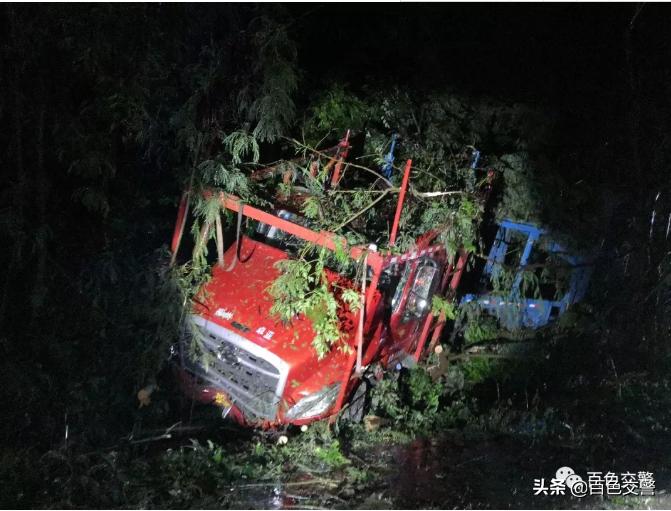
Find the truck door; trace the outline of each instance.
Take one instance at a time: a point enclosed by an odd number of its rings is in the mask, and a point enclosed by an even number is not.
[[[392,309],[389,324],[389,335],[391,339],[391,349],[393,353],[390,361],[402,361],[405,357],[413,354],[425,320],[432,307],[432,298],[438,287],[440,281],[441,267],[433,258],[425,257],[412,261],[406,262],[403,270],[391,304]]]

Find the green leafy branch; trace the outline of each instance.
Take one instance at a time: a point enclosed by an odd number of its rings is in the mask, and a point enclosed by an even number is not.
[[[315,336],[312,343],[320,360],[336,345],[346,353],[352,348],[341,342],[343,338],[338,314],[346,309],[354,313],[360,308],[360,295],[356,290],[345,287],[335,289],[337,285],[329,281],[325,268],[328,255],[326,249],[318,249],[316,259],[309,260],[305,258],[306,252],[314,252],[309,246],[299,259],[278,261],[275,266],[281,273],[266,290],[275,301],[270,312],[284,322],[289,323],[299,315],[303,314],[311,321]]]
[[[453,320],[457,317],[457,307],[454,301],[444,298],[436,294],[433,296],[432,303],[432,315],[437,316],[444,315],[446,319]]]

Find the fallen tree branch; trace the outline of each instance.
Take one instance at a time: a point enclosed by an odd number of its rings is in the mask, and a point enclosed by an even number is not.
[[[234,485],[229,487],[231,491],[238,489],[253,488],[266,487],[270,486],[277,487],[275,486],[284,487],[298,487],[315,485],[319,484],[327,486],[332,486],[337,487],[340,483],[333,479],[327,479],[320,478],[307,481],[298,481],[282,482],[274,481],[254,483],[249,483],[241,485]]]
[[[204,429],[205,428],[194,426],[187,426],[177,427],[182,423],[180,421],[165,429],[161,434],[136,440],[133,439],[133,435],[131,434],[128,439],[130,444],[134,445],[167,439],[173,438],[173,433],[189,432],[196,431]]]
[[[306,145],[302,143],[295,139],[287,138],[286,139],[294,144],[298,147],[305,150],[309,151],[319,156],[326,158],[333,158],[333,156],[322,152]],[[389,187],[393,186],[391,182],[385,177],[381,174],[367,167],[350,162],[349,165],[353,167],[367,172],[372,174],[378,178],[384,181]]]
[[[527,355],[511,354],[490,353],[482,352],[465,352],[447,356],[449,361],[460,360],[478,357],[484,358],[501,359],[524,359],[533,358]]]
[[[426,198],[435,197],[453,195],[465,195],[469,193],[465,191],[454,191],[432,192],[422,192],[411,190],[411,194],[415,196],[422,197],[428,197]]]
[[[365,212],[371,208],[380,201],[386,196],[389,190],[385,190],[383,193],[368,205],[361,210],[333,229],[333,231],[337,231],[351,222],[357,218]]]

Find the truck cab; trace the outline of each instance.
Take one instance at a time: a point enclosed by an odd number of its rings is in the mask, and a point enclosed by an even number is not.
[[[223,414],[242,424],[257,427],[273,427],[289,424],[301,425],[337,415],[362,381],[366,368],[377,363],[382,367],[413,364],[438,341],[447,319],[443,316],[436,317],[431,313],[433,296],[453,297],[470,255],[464,249],[450,254],[437,240],[439,230],[421,235],[413,248],[404,252],[380,250],[373,244],[349,247],[337,234],[312,229],[294,212],[282,208],[266,211],[244,204],[234,196],[218,192],[222,208],[238,214],[246,222],[256,222],[252,235],[241,233],[226,251],[223,259],[236,262],[230,266],[214,264],[210,279],[197,294],[178,352],[177,371],[184,390],[195,400],[220,406]],[[339,288],[350,288],[360,293],[362,307],[355,313],[339,302],[338,317],[342,343],[320,358],[311,344],[315,335],[310,319],[301,314],[284,323],[271,314],[273,300],[267,289],[280,274],[275,264],[292,256],[292,244],[308,243],[330,250],[345,250],[349,258],[366,266],[358,277],[343,275],[326,268],[325,277]],[[392,238],[398,225],[411,166],[408,159],[397,205]],[[173,240],[173,254],[177,250],[185,216],[182,203]],[[195,335],[201,353],[195,353],[188,348]]]

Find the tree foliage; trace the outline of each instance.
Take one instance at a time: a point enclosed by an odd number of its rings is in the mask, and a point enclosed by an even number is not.
[[[220,9],[157,5],[5,6],[0,13],[3,37],[0,56],[3,72],[0,77],[3,167],[12,169],[1,191],[0,238],[10,249],[2,254],[0,310],[4,403],[13,407],[7,425],[25,420],[26,432],[48,447],[61,439],[64,420],[74,438],[97,445],[134,428],[134,393],[153,379],[164,365],[191,298],[208,274],[202,260],[170,271],[164,247],[174,220],[175,201],[185,184],[212,184],[244,196],[248,178],[244,162],[259,160],[261,142],[275,139],[293,123],[296,84],[295,51],[284,30],[282,11],[260,13],[255,6],[232,6]],[[18,429],[2,428],[3,442],[14,442]],[[205,205],[195,205],[196,212],[212,216]]]
[[[126,507],[234,505],[228,498],[214,498],[244,478],[286,475],[305,452],[314,471],[350,467],[336,439],[313,437],[286,450],[261,442],[241,454],[202,442],[173,450],[137,448],[140,433],[178,417],[168,410],[168,389],[158,389],[154,406],[137,410],[136,390],[156,382],[193,296],[208,277],[213,228],[189,263],[169,270],[165,244],[173,226],[177,196],[191,184],[197,244],[201,226],[222,215],[219,203],[195,198],[205,185],[267,207],[270,191],[248,177],[259,164],[295,153],[309,157],[339,139],[347,129],[366,134],[363,150],[353,156],[339,189],[329,189],[324,158],[314,178],[303,165],[283,164],[281,170],[294,172],[313,196],[303,206],[303,215],[317,227],[336,231],[351,245],[371,241],[384,248],[404,161],[413,158],[413,171],[396,250],[408,249],[428,226],[447,225],[441,240],[448,247],[484,248],[475,228],[483,213],[474,193],[479,186],[471,169],[474,148],[482,152],[480,167],[500,170],[504,184],[498,215],[547,225],[569,243],[600,248],[600,260],[593,282],[594,306],[565,314],[553,336],[533,339],[542,356],[515,366],[485,357],[468,359],[437,383],[420,369],[398,380],[385,379],[377,389],[377,411],[413,433],[475,424],[475,407],[466,390],[494,391],[498,416],[488,415],[489,427],[513,433],[510,408],[524,409],[531,432],[570,428],[571,441],[601,416],[606,422],[588,439],[589,447],[629,416],[639,419],[656,442],[665,429],[643,406],[660,402],[668,393],[669,263],[669,118],[664,87],[669,59],[641,35],[651,33],[652,15],[629,20],[625,86],[609,80],[607,90],[579,82],[586,99],[560,131],[548,111],[494,98],[471,97],[452,91],[395,85],[388,75],[359,88],[301,80],[296,39],[305,29],[279,7],[244,5],[6,5],[0,11],[0,162],[4,171],[0,195],[0,371],[0,401],[4,406],[0,476],[5,507]],[[329,282],[329,267],[361,281],[362,260],[346,267],[342,250],[332,254],[311,248],[281,265],[282,275],[271,287],[278,317],[290,322],[297,312],[312,318],[318,355],[343,344],[339,315],[358,306],[359,290]],[[580,412],[573,421],[539,405],[553,388],[563,407],[576,388],[575,402],[584,403],[586,385],[608,395],[610,415]],[[493,318],[467,318],[466,345],[503,341]],[[391,186],[377,177],[393,131],[400,135]],[[558,278],[545,271],[524,277],[522,293]],[[459,320],[453,302],[435,299],[432,312]],[[328,76],[341,76],[343,60],[325,58]],[[514,279],[503,270],[494,286],[507,292]],[[649,372],[647,388],[628,375]],[[601,93],[604,98],[601,111],[588,103]],[[641,436],[627,424],[626,443]],[[552,443],[564,445],[569,437],[555,436]],[[287,194],[296,183],[276,185]],[[517,353],[515,345],[495,353]]]

